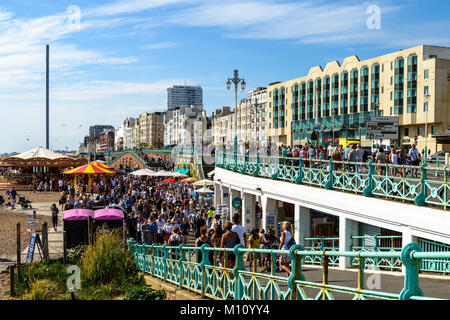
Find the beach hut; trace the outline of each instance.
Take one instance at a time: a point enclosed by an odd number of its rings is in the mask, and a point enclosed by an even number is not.
[[[94,218],[94,211],[87,209],[73,209],[64,211],[63,220],[63,230],[66,231],[66,238],[67,248],[71,248],[80,244],[88,244],[88,227],[89,217]]]
[[[110,230],[117,229],[121,229],[123,237],[124,235],[124,213],[122,210],[115,208],[107,208],[94,211],[94,217],[96,230],[105,226]]]

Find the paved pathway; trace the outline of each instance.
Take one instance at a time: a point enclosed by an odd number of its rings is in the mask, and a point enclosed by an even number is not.
[[[437,276],[419,275],[419,285],[423,292],[424,296],[445,299],[450,299],[450,276]],[[404,277],[401,273],[383,274],[375,274],[380,276],[378,282],[374,280],[374,276],[368,284],[368,280],[374,273],[366,270],[365,275],[365,286],[368,290],[368,285],[374,285],[378,283],[380,287],[376,287],[370,290],[398,294],[404,289]],[[329,267],[328,282],[331,285],[341,286],[353,288],[357,288],[358,282],[358,273],[356,271],[345,271]],[[302,271],[306,281],[321,284],[323,279],[322,272],[322,268],[318,267],[303,266]],[[332,292],[336,300],[347,300],[352,298],[352,296],[344,293]],[[319,293],[317,289],[306,288],[305,291],[309,298],[315,297]],[[278,283],[281,290],[286,290],[288,286],[287,283]],[[276,276],[286,277],[286,272],[276,272]],[[266,285],[268,280],[262,279],[261,284]],[[250,270],[247,265],[246,269]]]

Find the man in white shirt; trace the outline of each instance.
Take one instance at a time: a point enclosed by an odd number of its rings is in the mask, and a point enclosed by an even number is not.
[[[240,224],[240,216],[239,214],[235,214],[233,217],[233,222],[232,231],[238,234],[240,241],[240,243],[244,245],[247,248],[246,229],[241,225]]]
[[[327,149],[328,153],[328,159],[331,159],[332,155],[332,153],[334,149],[333,144],[332,146],[331,142]]]

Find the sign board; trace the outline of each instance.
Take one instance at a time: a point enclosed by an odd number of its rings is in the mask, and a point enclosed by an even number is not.
[[[36,248],[36,243],[39,247],[40,243],[40,239],[39,236],[36,232],[32,232],[31,236],[30,237],[29,245],[27,255],[26,263],[30,263],[33,261],[35,246]]]
[[[272,228],[272,230],[275,226],[275,217],[273,216],[267,216],[267,229]]]
[[[232,204],[233,208],[237,209],[238,208],[242,206],[242,199],[241,199],[237,197],[238,198],[234,198],[232,201]]]
[[[367,124],[366,128],[367,130],[366,139],[387,139],[394,140],[398,139],[399,130],[398,121],[398,117],[367,117]]]

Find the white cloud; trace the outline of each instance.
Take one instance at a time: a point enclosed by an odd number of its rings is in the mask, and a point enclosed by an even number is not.
[[[139,12],[153,8],[161,7],[170,5],[177,4],[193,2],[192,0],[123,0],[88,10],[85,13],[86,15],[94,17],[101,16],[112,16],[116,15],[134,13]]]
[[[148,50],[159,49],[164,49],[169,48],[176,47],[178,44],[174,42],[162,42],[158,43],[155,43],[147,45],[141,46],[140,49]]]
[[[0,7],[0,22],[5,20],[9,20],[13,17],[13,13],[5,10]]]
[[[300,1],[294,2],[267,0],[253,0],[249,1],[233,0],[211,0],[206,4],[186,9],[182,9],[168,17],[166,22],[176,25],[180,25],[196,27],[218,27],[225,28],[225,36],[233,38],[264,39],[279,40],[291,39],[319,43],[327,42],[334,37],[350,42],[355,33],[372,34],[378,33],[367,29],[367,20],[370,16],[366,11],[370,3],[357,1],[337,1],[333,2],[315,1]],[[388,5],[381,7],[383,16],[395,11],[401,7]]]
[[[52,97],[56,100],[67,100],[71,101],[82,100],[100,100],[110,98],[115,96],[134,95],[148,96],[165,94],[168,87],[174,84],[180,84],[184,82],[184,80],[176,79],[168,79],[166,80],[161,80],[149,83],[110,81],[85,81],[73,84],[60,86],[53,89]]]

